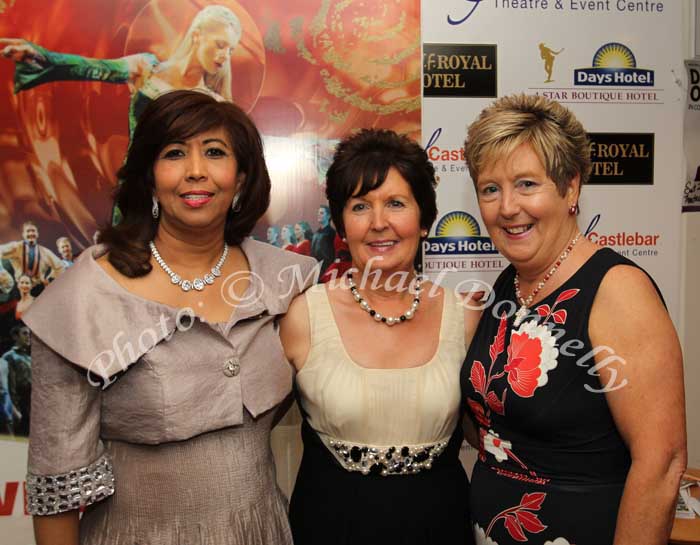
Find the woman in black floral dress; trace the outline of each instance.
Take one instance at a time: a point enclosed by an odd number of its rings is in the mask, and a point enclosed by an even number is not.
[[[471,508],[477,544],[493,545],[527,543],[552,545],[665,544],[668,538],[675,497],[686,462],[684,405],[681,352],[676,334],[653,280],[632,262],[608,248],[599,248],[580,233],[576,219],[580,188],[591,172],[587,133],[569,110],[543,97],[523,96],[504,97],[485,110],[470,128],[466,144],[467,161],[476,189],[482,218],[497,248],[512,263],[498,278],[464,363],[461,380],[465,404],[478,430],[472,439],[480,448],[472,479]]]

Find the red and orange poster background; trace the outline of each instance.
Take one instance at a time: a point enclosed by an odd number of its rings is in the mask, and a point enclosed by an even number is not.
[[[273,184],[271,209],[253,234],[264,240],[268,225],[294,224],[305,219],[316,230],[316,211],[323,202],[323,177],[337,139],[360,127],[391,128],[420,139],[420,8],[418,0],[388,0],[382,3],[354,0],[215,0],[0,0],[0,38],[22,38],[52,51],[99,59],[112,59],[147,52],[164,62],[173,53],[196,14],[208,4],[225,5],[239,17],[244,33],[231,58],[233,100],[250,113],[262,133]],[[76,255],[92,244],[96,231],[111,218],[111,192],[117,183],[116,174],[128,145],[128,112],[133,89],[130,85],[97,81],[55,81],[15,93],[15,63],[0,56],[0,244],[22,239],[21,223],[32,219],[39,227],[39,243],[56,253],[56,238],[68,236]],[[0,436],[0,529],[4,543],[27,543],[30,532],[28,518],[23,515],[21,492],[26,460],[23,439]],[[7,326],[0,326],[0,344],[3,352],[13,345]],[[8,494],[15,483],[20,484],[11,499]]]

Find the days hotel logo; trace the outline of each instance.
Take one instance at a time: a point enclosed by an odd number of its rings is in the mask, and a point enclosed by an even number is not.
[[[499,254],[490,238],[481,235],[479,224],[475,218],[466,212],[462,211],[454,211],[445,215],[438,221],[435,232],[435,236],[424,242],[423,248],[425,256],[436,255],[477,254],[486,254],[493,255]]]
[[[563,103],[632,104],[663,104],[662,89],[655,88],[655,71],[644,68],[638,68],[635,56],[629,47],[619,42],[610,42],[601,46],[594,54],[591,67],[574,69],[573,85],[569,87],[529,87],[530,92]],[[537,58],[545,61],[545,71],[548,77],[544,84],[550,83],[549,69],[553,69],[553,57],[549,56],[550,49],[552,54],[559,52],[545,46],[545,50],[540,52]]]
[[[500,272],[507,264],[501,257],[495,246],[489,237],[481,235],[480,227],[476,219],[465,211],[453,211],[444,215],[437,223],[434,236],[423,242],[424,264],[424,269],[426,273],[446,272]]]
[[[599,86],[633,86],[654,87],[654,70],[637,68],[636,58],[630,48],[623,44],[615,42],[611,42],[600,47],[593,56],[592,67],[574,70],[574,85]]]

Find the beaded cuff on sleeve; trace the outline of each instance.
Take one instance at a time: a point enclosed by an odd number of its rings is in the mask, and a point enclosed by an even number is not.
[[[114,479],[111,461],[107,454],[103,454],[99,459],[87,466],[60,475],[36,475],[31,473],[27,474],[27,510],[30,515],[52,515],[80,508],[102,500],[114,494]]]

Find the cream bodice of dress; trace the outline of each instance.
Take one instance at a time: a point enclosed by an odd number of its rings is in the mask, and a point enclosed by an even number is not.
[[[447,442],[454,431],[460,415],[460,395],[459,374],[466,352],[464,341],[464,310],[459,300],[449,289],[445,289],[438,348],[431,360],[418,367],[398,369],[378,369],[362,367],[352,360],[345,349],[329,301],[325,285],[316,285],[306,292],[311,328],[311,348],[306,361],[296,378],[301,404],[311,427],[315,430],[330,449],[339,442],[383,448],[398,446],[417,447]]]

